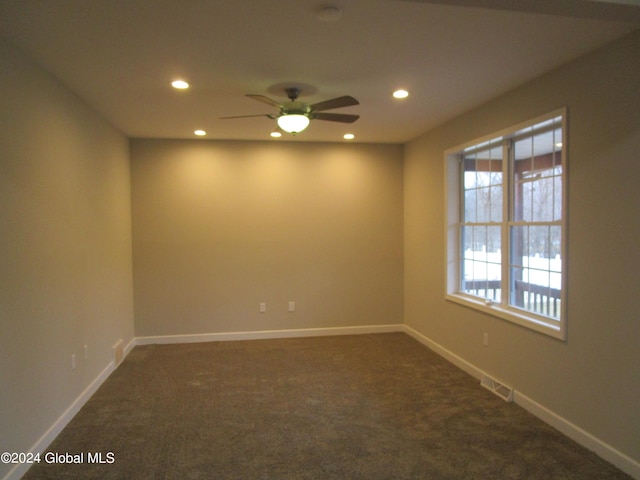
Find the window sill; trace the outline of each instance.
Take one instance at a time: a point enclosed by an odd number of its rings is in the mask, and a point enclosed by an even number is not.
[[[560,340],[566,340],[566,334],[559,320],[557,325],[550,323],[554,321],[540,316],[530,315],[523,311],[512,309],[490,301],[486,301],[460,293],[451,293],[446,295],[446,300],[450,301],[495,317],[499,318]]]

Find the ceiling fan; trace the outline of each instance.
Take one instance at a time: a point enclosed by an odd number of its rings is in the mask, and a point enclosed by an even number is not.
[[[329,113],[325,113],[325,111],[359,104],[358,100],[350,96],[343,96],[313,104],[308,104],[297,100],[300,93],[300,89],[296,87],[285,88],[285,91],[289,100],[281,104],[274,100],[262,95],[247,94],[246,96],[274,107],[278,108],[278,113],[272,114],[249,115],[221,117],[223,119],[228,119],[254,117],[266,116],[268,118],[276,120],[279,127],[286,132],[294,134],[301,132],[308,126],[312,119],[346,123],[354,123],[359,117],[359,115],[349,114]]]

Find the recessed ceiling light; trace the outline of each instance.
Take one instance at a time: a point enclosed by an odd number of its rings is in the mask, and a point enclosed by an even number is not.
[[[272,131],[270,134],[270,136],[274,138],[278,138],[282,136],[281,132],[277,131]]]
[[[409,96],[409,92],[405,90],[401,89],[400,89],[393,92],[393,97],[397,99],[403,99],[408,97]]]
[[[204,136],[206,135],[206,131],[202,130],[195,130],[194,133],[195,135],[200,136]]]
[[[347,140],[351,140],[355,138],[355,135],[351,133],[348,133],[344,135],[343,138]]]
[[[179,89],[187,89],[189,88],[189,84],[186,81],[182,80],[176,80],[171,83],[171,84],[174,88]]]

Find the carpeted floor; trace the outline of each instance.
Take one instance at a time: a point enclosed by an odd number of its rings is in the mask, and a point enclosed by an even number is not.
[[[24,479],[243,479],[393,480],[412,479],[551,479],[602,480],[631,478],[518,407],[502,400],[481,387],[478,382],[403,333],[153,346],[137,346],[50,446],[49,452],[85,454],[81,464],[35,464]],[[101,453],[104,464],[87,463],[87,453]]]

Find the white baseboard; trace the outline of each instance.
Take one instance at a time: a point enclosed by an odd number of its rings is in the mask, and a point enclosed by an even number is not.
[[[389,325],[380,325],[345,327],[314,328],[300,329],[276,330],[241,332],[234,332],[199,334],[136,337],[136,345],[162,344],[189,343],[194,343],[220,341],[254,340],[263,339],[289,338],[323,336],[349,335],[362,334],[400,332],[404,332],[404,326],[400,324],[393,324]]]
[[[636,479],[640,480],[640,462],[633,459],[581,428],[518,391],[516,387],[513,393],[513,401],[520,406],[584,447],[592,451],[624,472]],[[475,378],[479,379],[488,374],[407,325],[403,325],[404,332],[412,337]]]
[[[480,381],[486,373],[467,361],[428,338],[407,325],[403,325],[403,331],[430,349],[456,366]]]
[[[175,335],[140,337],[132,339],[124,349],[124,358],[137,345],[184,343],[305,337],[400,332],[404,332],[456,366],[479,380],[487,373],[407,325],[392,324],[388,325],[280,330],[184,335]],[[514,402],[583,446],[594,452],[634,478],[640,480],[640,463],[626,455],[520,392],[515,389],[514,394]],[[55,438],[115,369],[114,362],[110,363],[30,449],[32,453],[44,452]],[[26,464],[19,464],[9,471],[2,480],[19,480],[30,467]]]
[[[114,361],[111,361],[100,373],[71,404],[31,448],[29,452],[34,454],[45,452],[48,447],[64,428],[98,389],[115,369]],[[4,476],[2,480],[19,480],[27,471],[31,465],[26,464],[17,464]],[[124,353],[124,358],[130,352],[135,345],[135,338],[133,338],[125,348]]]
[[[133,337],[128,344],[124,347],[123,352],[123,359],[126,358],[133,348],[137,345],[137,341],[136,337]]]
[[[555,428],[565,435],[598,455],[629,475],[636,479],[640,479],[640,462],[634,460],[598,438],[538,403],[515,389],[514,394],[514,402],[526,410]]]
[[[261,331],[184,335],[175,335],[133,338],[123,349],[123,360],[136,345],[182,343],[241,340],[322,336],[363,334],[378,333],[403,332],[403,325],[397,324],[395,325],[382,325],[347,327],[319,328]],[[32,453],[43,453],[51,443],[115,369],[114,361],[111,361],[86,389],[80,394],[66,410],[28,451]],[[30,464],[17,464],[1,480],[19,480],[29,468]]]

